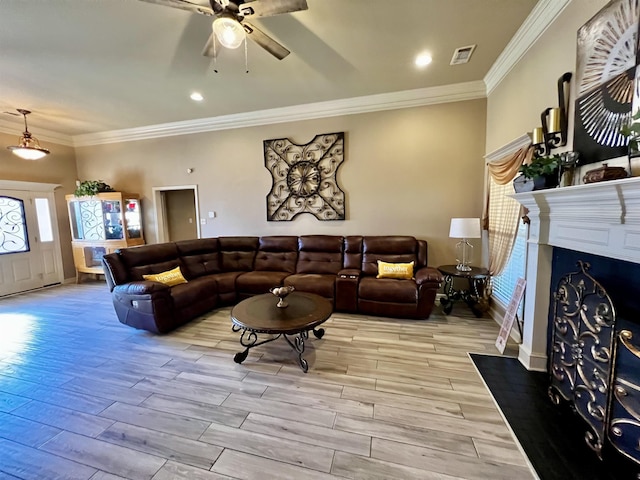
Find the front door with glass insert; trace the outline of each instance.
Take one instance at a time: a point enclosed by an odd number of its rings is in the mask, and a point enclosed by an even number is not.
[[[58,240],[54,234],[52,218],[53,195],[48,193],[11,190],[0,190],[0,296],[21,292],[60,282],[63,276],[60,268]]]

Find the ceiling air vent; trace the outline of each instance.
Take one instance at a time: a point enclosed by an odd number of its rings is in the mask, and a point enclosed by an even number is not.
[[[472,54],[476,47],[476,45],[468,45],[470,46],[460,47],[455,50],[453,56],[451,60],[450,65],[456,65],[468,63]]]

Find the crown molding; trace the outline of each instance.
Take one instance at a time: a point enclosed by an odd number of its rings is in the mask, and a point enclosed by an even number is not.
[[[519,62],[529,49],[540,37],[572,0],[539,0],[528,17],[518,30],[494,63],[484,78],[488,96],[494,90],[507,75],[515,65]]]
[[[32,136],[37,138],[40,141],[73,147],[74,143],[72,137],[61,133],[45,129],[37,128],[37,136],[32,130]],[[23,132],[23,124],[7,121],[0,118],[0,133],[4,133],[9,135],[13,135],[19,138]]]
[[[30,191],[53,192],[57,188],[63,187],[59,184],[54,184],[34,182],[20,181],[4,180],[0,180],[0,189],[5,190]]]
[[[484,81],[475,81],[450,85],[410,90],[300,105],[199,119],[87,134],[73,136],[73,142],[76,147],[149,139],[263,125],[365,113],[430,105],[476,99],[487,97]]]
[[[503,158],[514,153],[520,149],[531,144],[531,140],[528,134],[524,134],[519,137],[513,140],[507,144],[485,155],[484,159],[488,162],[492,162]]]

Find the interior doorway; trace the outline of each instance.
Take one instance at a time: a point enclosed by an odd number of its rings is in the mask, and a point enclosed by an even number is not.
[[[157,237],[159,243],[200,238],[200,228],[197,186],[193,185],[183,186],[153,187],[156,217]]]

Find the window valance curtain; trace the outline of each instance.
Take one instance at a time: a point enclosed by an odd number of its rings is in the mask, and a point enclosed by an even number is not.
[[[496,184],[501,185],[505,185],[509,183],[517,176],[520,166],[526,163],[530,163],[533,151],[533,147],[529,145],[518,150],[512,154],[497,160],[487,163],[488,171]]]
[[[532,145],[528,145],[507,156],[487,164],[487,195],[483,218],[484,229],[488,230],[489,246],[489,271],[493,277],[501,274],[511,254],[518,228],[518,224],[521,214],[521,207],[519,203],[507,195],[514,193],[511,181],[517,176],[519,168],[522,164],[530,162],[533,151]]]

